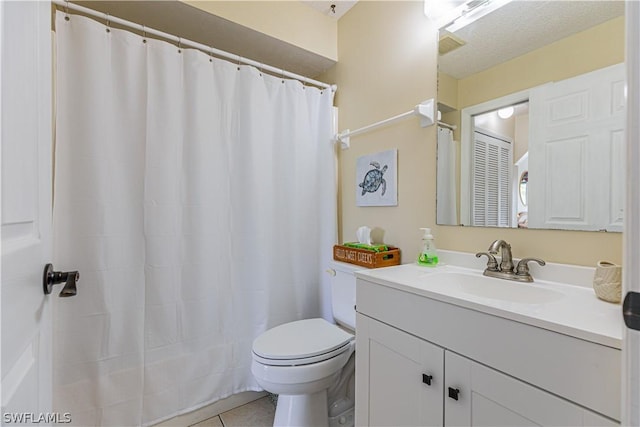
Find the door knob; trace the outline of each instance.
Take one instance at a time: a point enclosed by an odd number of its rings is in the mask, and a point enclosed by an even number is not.
[[[53,265],[49,263],[45,265],[43,276],[43,290],[45,295],[50,294],[54,285],[64,283],[64,285],[59,295],[61,297],[69,297],[77,294],[76,282],[79,280],[79,272],[77,271],[62,272],[53,270]]]

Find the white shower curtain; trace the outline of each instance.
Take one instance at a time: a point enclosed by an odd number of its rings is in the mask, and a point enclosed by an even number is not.
[[[437,223],[445,225],[457,225],[457,178],[456,167],[457,151],[452,130],[439,126],[438,128],[437,151]]]
[[[250,373],[252,340],[261,332],[282,322],[327,314],[327,292],[320,284],[336,235],[335,151],[331,141],[332,92],[303,86],[300,82],[262,75],[258,70],[209,57],[202,53],[110,28],[85,17],[56,15],[57,49],[57,116],[54,212],[54,258],[56,269],[81,271],[77,297],[56,300],[54,327],[54,406],[61,412],[70,412],[75,425],[147,425],[196,408],[244,390],[261,390]]]

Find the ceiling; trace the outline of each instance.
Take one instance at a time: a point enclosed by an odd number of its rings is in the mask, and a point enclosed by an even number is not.
[[[357,0],[343,0],[325,1],[305,0],[301,0],[301,2],[317,10],[326,15],[338,20],[350,9],[357,3]]]
[[[457,31],[453,34],[467,43],[463,46],[439,57],[439,70],[456,78],[461,79],[538,48],[624,14],[624,1],[619,0],[615,1],[526,1],[514,1],[487,15],[472,24]]]

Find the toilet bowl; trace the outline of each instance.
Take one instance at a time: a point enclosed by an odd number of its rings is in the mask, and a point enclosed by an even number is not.
[[[274,424],[276,426],[328,426],[328,410],[327,389],[338,381],[341,373],[355,349],[355,337],[321,318],[315,318],[288,323],[269,330],[255,340],[253,350],[252,373],[261,387],[270,392],[279,395]]]
[[[335,321],[342,326],[335,325],[321,318],[299,320],[274,327],[256,338],[253,344],[251,371],[259,385],[267,391],[278,395],[274,426],[284,427],[289,426],[327,427],[336,423],[345,427],[353,426],[353,397],[346,396],[345,390],[353,387],[355,339],[353,331],[355,327],[355,277],[352,273],[359,268],[348,264],[334,263],[329,271],[332,273],[332,303]]]

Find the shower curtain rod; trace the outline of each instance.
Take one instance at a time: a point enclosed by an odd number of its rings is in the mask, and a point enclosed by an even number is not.
[[[437,125],[440,126],[451,129],[452,130],[456,130],[457,128],[457,126],[456,125],[452,125],[441,121],[437,121]]]
[[[153,35],[172,41],[184,47],[191,47],[210,54],[253,66],[263,71],[268,71],[277,76],[287,77],[307,83],[321,88],[330,89],[335,92],[337,89],[337,85],[332,85],[312,79],[281,69],[271,66],[237,55],[232,54],[197,42],[186,39],[132,22],[72,3],[62,0],[52,0],[52,3],[61,7],[63,12],[68,13],[69,10],[77,11],[90,16],[106,20],[112,23],[116,23],[125,27],[142,31],[146,34]]]

